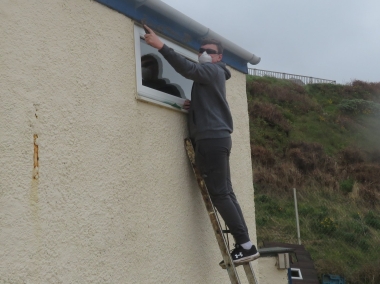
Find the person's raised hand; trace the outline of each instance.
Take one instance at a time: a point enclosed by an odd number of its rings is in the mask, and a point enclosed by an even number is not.
[[[144,25],[144,28],[150,32],[144,35],[144,40],[145,38],[146,43],[155,48],[159,50],[163,47],[164,44],[161,41],[158,37],[154,32],[152,29],[151,29],[146,25]]]

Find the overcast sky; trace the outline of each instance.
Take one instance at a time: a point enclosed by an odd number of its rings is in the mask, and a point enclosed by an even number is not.
[[[163,0],[162,1],[224,37],[261,58],[261,62],[254,66],[249,64],[247,67],[334,80],[341,84],[348,83],[355,79],[371,82],[380,82],[380,0],[285,0],[211,0],[199,1]]]

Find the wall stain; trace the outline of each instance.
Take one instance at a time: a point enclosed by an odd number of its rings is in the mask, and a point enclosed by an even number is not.
[[[34,228],[34,235],[35,237],[34,242],[35,246],[33,252],[33,278],[38,283],[40,283],[41,277],[40,273],[41,263],[42,234],[41,220],[40,216],[39,191],[39,156],[38,135],[36,132],[33,136],[33,171],[31,183],[31,188],[29,194],[29,202],[31,213],[31,224]],[[38,124],[38,115],[37,113],[39,105],[34,104],[35,110],[35,114],[34,125]]]
[[[39,178],[39,151],[38,138],[38,134],[36,133],[34,134],[33,135],[33,171],[31,188],[30,195],[30,204],[32,208],[33,214],[33,218],[34,216],[36,221],[37,221],[38,215],[38,208],[39,198],[38,194]],[[39,104],[34,104],[35,110],[35,118],[36,118],[34,123],[37,124],[38,115],[37,113]]]
[[[35,133],[33,137],[34,139],[34,149],[33,162],[34,166],[33,171],[33,179],[38,179],[39,160],[38,153],[38,141],[37,143],[38,135],[36,134]]]

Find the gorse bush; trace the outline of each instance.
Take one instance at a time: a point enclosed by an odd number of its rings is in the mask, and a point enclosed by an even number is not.
[[[318,233],[320,233],[324,235],[329,234],[330,234],[336,231],[337,227],[337,225],[335,221],[330,217],[324,217],[326,218],[316,219],[312,228]]]

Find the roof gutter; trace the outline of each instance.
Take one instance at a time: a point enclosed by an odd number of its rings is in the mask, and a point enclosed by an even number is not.
[[[228,40],[206,27],[193,20],[187,16],[163,2],[159,0],[134,0],[137,8],[141,6],[145,6],[162,15],[187,28],[193,32],[197,34],[201,35],[201,38],[212,38],[218,40],[222,43],[224,48],[228,50],[232,53],[238,56],[249,63],[255,65],[260,62],[261,58],[251,53]]]

